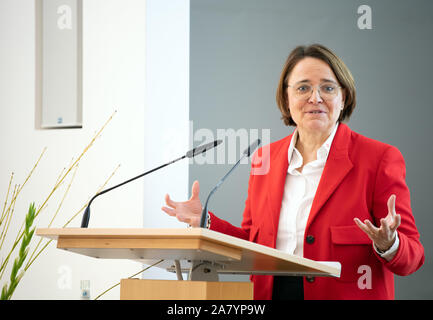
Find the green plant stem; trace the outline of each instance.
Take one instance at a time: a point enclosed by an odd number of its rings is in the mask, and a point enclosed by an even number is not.
[[[20,273],[19,272],[27,256],[29,250],[29,246],[35,230],[35,228],[31,229],[34,221],[36,208],[33,202],[29,207],[28,213],[26,214],[25,221],[25,227],[23,239],[20,248],[18,257],[15,260],[12,269],[10,277],[10,283],[8,288],[7,282],[3,287],[0,298],[2,300],[9,300],[12,296],[18,284],[22,278],[25,272],[23,269]]]
[[[45,147],[39,157],[35,164],[27,176],[24,182],[21,186],[22,187],[18,187],[17,192],[12,196],[11,201],[7,210],[8,211],[10,211],[12,205],[14,206],[19,194],[32,175],[39,163],[47,148]],[[0,271],[2,271],[0,275],[0,279],[2,278],[8,262],[13,251],[21,239],[23,235],[22,228],[22,226],[21,226],[11,250],[9,252],[5,260],[2,260],[2,263],[0,267]],[[7,234],[7,230],[4,236],[5,238]],[[12,213],[8,213],[13,214],[13,210]],[[12,217],[11,215],[10,220]]]

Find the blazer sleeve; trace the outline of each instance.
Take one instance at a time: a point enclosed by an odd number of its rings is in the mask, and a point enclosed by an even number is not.
[[[375,184],[373,199],[373,214],[376,226],[380,224],[380,219],[385,217],[388,213],[387,201],[392,194],[396,194],[396,213],[401,215],[401,223],[397,230],[400,241],[399,247],[393,259],[389,261],[383,259],[374,251],[377,256],[391,272],[402,276],[411,274],[420,268],[424,262],[424,249],[420,241],[420,236],[416,227],[415,222],[410,203],[410,193],[405,181],[406,170],[404,160],[402,155],[398,149],[392,146],[388,146],[383,155],[378,168]]]

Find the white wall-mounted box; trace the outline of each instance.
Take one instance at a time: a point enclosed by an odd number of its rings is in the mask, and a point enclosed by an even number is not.
[[[49,128],[82,128],[82,6],[82,0],[36,0],[36,75],[37,79],[36,96],[37,100],[36,117],[36,128],[40,129]]]

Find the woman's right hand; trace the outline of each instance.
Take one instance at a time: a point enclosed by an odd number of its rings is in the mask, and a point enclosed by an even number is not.
[[[202,210],[202,206],[199,197],[199,191],[200,189],[198,180],[193,182],[192,189],[192,194],[191,198],[187,201],[183,202],[178,202],[171,200],[168,194],[166,194],[165,199],[167,207],[160,208],[166,213],[171,216],[175,216],[179,221],[187,223],[193,227],[199,227],[200,223],[201,216]]]

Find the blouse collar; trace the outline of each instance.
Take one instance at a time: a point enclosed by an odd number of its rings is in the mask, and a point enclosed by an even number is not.
[[[298,129],[295,129],[288,150],[288,161],[289,165],[288,170],[290,172],[300,167],[302,164],[303,159],[299,151],[295,147],[298,137]],[[333,130],[327,139],[317,151],[317,160],[322,162],[326,162],[327,158],[328,157],[333,140],[338,128],[339,123],[337,122]]]

